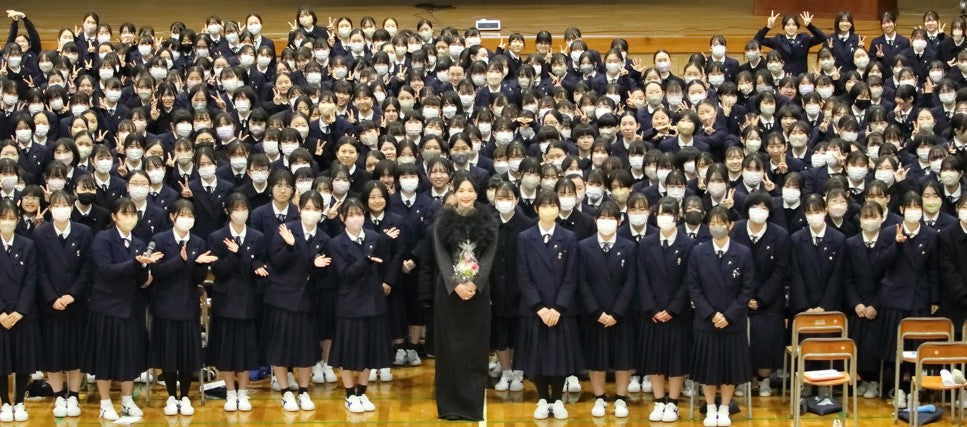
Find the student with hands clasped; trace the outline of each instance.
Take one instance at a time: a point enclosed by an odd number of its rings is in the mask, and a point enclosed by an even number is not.
[[[755,292],[752,251],[730,238],[733,224],[728,210],[720,205],[709,210],[708,219],[709,230],[712,240],[694,248],[689,259],[685,281],[695,308],[692,362],[692,380],[702,384],[707,407],[706,417],[703,423],[706,427],[731,425],[729,407],[737,384],[748,382],[752,377],[751,357],[746,332],[748,317],[748,304]],[[721,392],[720,404],[716,405],[716,390]]]
[[[153,282],[149,285],[150,299],[149,310],[152,316],[149,344],[149,366],[163,371],[162,376],[169,396],[164,407],[164,415],[194,415],[194,409],[188,396],[191,389],[192,376],[201,366],[201,347],[200,306],[198,296],[198,287],[205,279],[210,264],[218,259],[206,250],[206,240],[190,233],[195,223],[195,212],[193,204],[189,200],[180,199],[169,207],[169,216],[174,228],[155,235],[152,240],[156,245],[155,250],[165,255],[163,260],[153,268]],[[180,395],[176,390],[180,384]]]

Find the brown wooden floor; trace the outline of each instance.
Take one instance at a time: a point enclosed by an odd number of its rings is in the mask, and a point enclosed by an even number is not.
[[[281,409],[277,392],[270,391],[267,379],[256,383],[251,394],[254,411],[247,413],[227,413],[222,410],[223,401],[210,399],[201,405],[197,393],[193,393],[196,415],[167,417],[162,414],[165,396],[164,387],[155,387],[149,405],[145,405],[141,388],[135,394],[146,415],[137,425],[177,426],[182,425],[239,426],[279,424],[304,425],[380,424],[409,425],[451,424],[437,419],[432,386],[433,360],[425,360],[424,366],[393,369],[395,377],[391,383],[371,384],[368,393],[377,408],[377,412],[363,415],[350,414],[343,408],[344,390],[334,384],[315,386],[311,393],[316,406],[315,411],[287,413]],[[580,396],[571,396],[567,406],[571,418],[566,421],[534,421],[532,416],[537,394],[530,382],[525,382],[525,390],[521,392],[495,392],[492,388],[487,391],[486,425],[513,426],[536,425],[540,426],[617,425],[647,425],[652,399],[651,394],[632,395],[630,404],[631,416],[623,421],[612,416],[596,419],[590,416],[593,399],[588,382],[582,382],[583,391]],[[101,424],[97,418],[98,397],[82,392],[82,418],[54,420],[51,414],[52,399],[27,401],[30,420],[16,426],[79,426]],[[736,400],[742,405],[743,413],[733,417],[733,426],[786,426],[792,424],[788,416],[788,404],[782,404],[779,396],[753,399],[753,420],[746,418],[744,397]],[[891,406],[883,399],[860,399],[860,426],[883,426],[891,424]],[[682,420],[673,425],[684,426],[702,426],[702,417],[696,414],[696,419],[688,420],[688,405],[686,400],[681,405]],[[804,419],[803,426],[830,426],[836,414],[820,418],[810,414]],[[948,414],[943,421],[932,425],[952,425]],[[475,423],[451,423],[455,425],[471,425]],[[118,397],[115,391],[114,398],[117,406]],[[613,384],[608,391],[613,395]]]

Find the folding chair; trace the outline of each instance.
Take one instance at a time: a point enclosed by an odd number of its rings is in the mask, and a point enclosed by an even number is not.
[[[929,342],[921,344],[917,349],[915,375],[911,380],[911,395],[912,402],[909,408],[910,412],[910,425],[914,426],[918,425],[918,412],[919,401],[918,394],[921,389],[936,390],[943,392],[951,391],[951,401],[957,403],[961,397],[966,385],[944,385],[940,376],[925,376],[923,370],[924,365],[961,365],[967,362],[967,342],[961,341],[957,342]],[[963,425],[964,408],[960,407],[959,416],[956,408],[961,405],[952,404],[952,409],[958,421],[958,425]]]
[[[954,341],[954,326],[948,318],[924,317],[903,318],[898,326],[894,372],[894,394],[897,394],[896,390],[900,390],[900,367],[903,362],[914,363],[918,360],[915,355],[909,356],[904,356],[903,351],[907,340],[934,341]],[[898,420],[898,400],[894,398],[892,403],[894,407],[894,421]]]
[[[790,345],[786,346],[783,361],[783,372],[790,373],[790,366],[797,361],[800,337],[804,335],[837,334],[842,338],[846,338],[848,334],[847,316],[843,313],[838,311],[828,311],[826,312],[805,312],[797,314],[793,320],[792,327],[792,336]],[[786,401],[787,382],[788,376],[783,376],[782,381],[782,402]],[[794,406],[799,406],[799,401],[795,399],[790,399],[790,413]]]
[[[854,426],[858,426],[858,402],[856,376],[856,347],[854,341],[848,338],[808,338],[799,344],[797,355],[798,366],[793,378],[792,400],[796,403],[793,410],[794,426],[800,426],[801,410],[800,400],[803,383],[819,387],[826,387],[842,385],[843,389],[843,412],[853,412]],[[839,371],[842,377],[828,380],[814,381],[805,377],[805,365],[806,361],[843,361],[845,365],[843,371]],[[849,386],[853,387],[853,401],[852,410],[849,410]]]
[[[202,350],[203,360],[208,360],[207,355],[208,344],[210,341],[210,315],[211,301],[207,294],[205,287],[213,285],[210,280],[206,280],[205,285],[199,285],[200,318],[202,334]],[[208,367],[203,363],[199,373],[199,386],[200,402],[204,404],[206,397],[206,385],[205,381],[206,375],[206,370],[213,369]]]

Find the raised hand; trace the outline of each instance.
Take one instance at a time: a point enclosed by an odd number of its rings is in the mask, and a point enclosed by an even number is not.
[[[285,224],[279,224],[279,234],[287,245],[292,246],[294,245],[295,241],[294,235],[292,233]]]
[[[772,28],[775,24],[777,17],[778,19],[780,15],[775,13],[774,11],[770,11],[770,15],[768,19],[767,20],[767,25],[765,25],[769,28]]]
[[[239,248],[238,244],[232,239],[228,238],[223,239],[223,244],[225,244],[226,248],[229,252],[236,253],[238,252]]]
[[[904,243],[908,240],[908,236],[903,232],[903,228],[902,224],[897,224],[896,227],[896,232],[895,241],[898,243]]]
[[[218,260],[217,256],[211,254],[211,251],[207,251],[195,258],[195,262],[198,264],[209,264],[214,262]]]
[[[187,178],[182,181],[178,181],[179,184],[181,188],[181,196],[184,198],[192,198],[193,196],[192,190],[189,187]]]
[[[321,254],[315,257],[313,262],[314,266],[320,268],[324,268],[330,265],[332,260],[331,258]]]
[[[400,234],[400,230],[396,227],[392,227],[392,228],[385,230],[384,229],[384,233],[392,239],[394,239],[398,238]]]
[[[810,13],[807,11],[803,11],[800,15],[800,17],[802,21],[803,26],[809,26],[814,16],[814,15]]]

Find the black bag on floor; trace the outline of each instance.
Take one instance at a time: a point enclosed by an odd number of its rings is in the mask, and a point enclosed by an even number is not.
[[[917,417],[918,425],[924,425],[935,422],[941,419],[942,416],[945,412],[945,408],[938,408],[933,412],[920,412]],[[903,421],[909,423],[910,421],[910,411],[905,410],[898,412],[898,418]]]
[[[811,397],[804,397],[801,401],[801,412],[804,413],[808,412],[820,415],[824,415],[841,412],[844,409],[842,405],[831,397],[825,397],[813,396]]]

